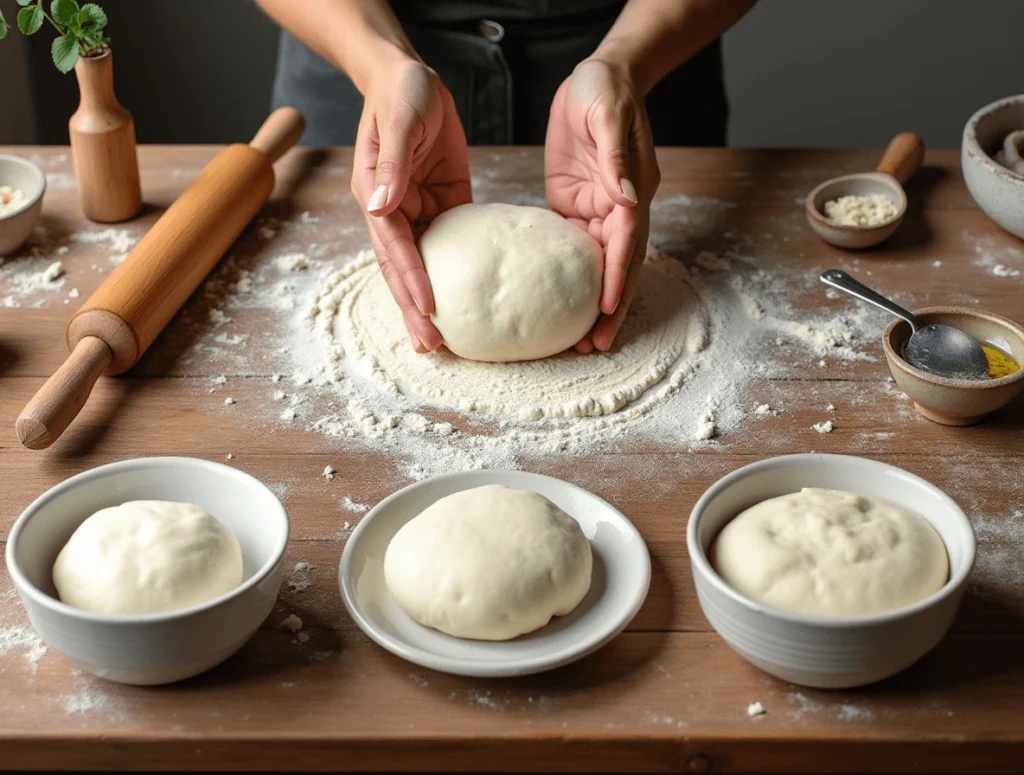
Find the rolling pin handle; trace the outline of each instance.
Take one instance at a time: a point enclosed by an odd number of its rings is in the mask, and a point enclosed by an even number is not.
[[[305,120],[296,108],[286,106],[275,110],[265,121],[249,144],[253,148],[262,152],[269,160],[272,165],[288,150],[298,142],[305,129]]]
[[[898,180],[901,185],[905,185],[919,170],[923,162],[925,146],[921,137],[912,132],[904,132],[895,136],[890,142],[878,166],[876,171],[890,175]]]
[[[51,445],[64,431],[84,406],[97,380],[113,359],[113,354],[103,340],[92,336],[86,336],[80,340],[69,357],[34,396],[17,419],[16,426],[17,435],[22,444],[31,449],[42,449]]]

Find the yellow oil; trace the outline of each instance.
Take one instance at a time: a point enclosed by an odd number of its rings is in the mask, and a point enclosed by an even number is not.
[[[996,379],[1014,374],[1020,369],[1020,365],[1008,354],[999,348],[991,344],[982,344],[982,348],[986,356],[988,363],[988,372],[990,378]]]

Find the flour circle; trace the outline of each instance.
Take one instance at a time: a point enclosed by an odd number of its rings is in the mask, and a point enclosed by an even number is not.
[[[543,360],[512,363],[485,363],[465,360],[443,351],[420,356],[411,349],[399,311],[370,253],[335,274],[309,313],[316,327],[336,350],[336,355],[358,363],[361,371],[387,393],[416,396],[459,411],[503,415],[527,421],[562,418],[600,417],[615,414],[630,406],[654,386],[661,399],[678,389],[689,372],[678,364],[707,347],[710,327],[705,310],[693,287],[691,275],[682,264],[657,252],[650,254],[643,267],[637,294],[611,352],[582,355],[568,351]]]
[[[745,511],[726,525],[712,546],[711,562],[723,579],[744,595],[784,610],[824,616],[854,616],[880,613],[910,605],[938,591],[948,580],[948,558],[942,539],[923,517],[887,501],[842,491],[809,488],[762,502]]]
[[[67,604],[90,611],[112,614],[150,614],[178,610],[207,602],[237,587],[242,582],[243,564],[239,543],[233,534],[211,515],[191,504],[156,501],[133,501],[95,512],[77,528],[56,559],[51,575],[60,599]]]
[[[462,491],[441,499],[404,525],[390,541],[384,557],[384,576],[389,591],[401,608],[417,622],[456,637],[495,641],[508,640],[543,627],[554,617],[569,614],[584,598],[591,584],[592,548],[578,523],[549,500],[535,492],[495,484]]]
[[[435,309],[432,319],[449,350],[462,358],[490,362],[509,362],[541,359],[565,351],[583,338],[597,321],[602,284],[603,258],[601,248],[592,237],[557,214],[545,208],[497,203],[486,204],[470,203],[448,210],[435,220],[420,239],[419,247],[433,290]]]

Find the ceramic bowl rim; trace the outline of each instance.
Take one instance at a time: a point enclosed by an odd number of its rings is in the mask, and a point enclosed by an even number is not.
[[[53,613],[92,623],[117,626],[128,626],[157,623],[167,623],[187,618],[217,607],[245,594],[263,582],[284,557],[290,536],[290,527],[286,510],[274,492],[260,480],[244,471],[214,461],[183,456],[156,456],[130,459],[102,465],[82,472],[62,481],[39,496],[19,515],[8,537],[6,549],[6,566],[17,588],[29,596],[35,604],[42,606]],[[18,543],[22,532],[34,516],[53,499],[89,481],[109,475],[137,469],[174,467],[183,465],[212,470],[216,475],[256,484],[270,495],[275,506],[270,516],[283,522],[283,537],[270,556],[250,577],[233,589],[213,599],[200,604],[167,612],[144,614],[110,614],[89,611],[69,605],[45,593],[28,579],[16,560]]]
[[[7,221],[31,209],[42,199],[47,187],[46,175],[40,167],[34,163],[18,156],[7,154],[0,154],[0,162],[7,161],[24,166],[32,170],[37,178],[37,186],[33,196],[27,198],[27,202],[17,209],[0,217],[0,223]]]
[[[851,630],[881,625],[910,618],[928,609],[939,606],[957,594],[966,583],[975,563],[977,542],[972,525],[960,506],[946,493],[926,480],[901,468],[879,461],[858,456],[816,453],[801,453],[773,457],[751,463],[733,471],[720,479],[704,492],[691,511],[687,527],[687,549],[694,575],[699,575],[713,587],[718,594],[725,596],[751,613],[760,614],[777,621],[792,625],[833,630]],[[899,608],[875,614],[833,617],[793,612],[757,601],[741,593],[729,584],[714,570],[698,538],[698,528],[708,504],[739,482],[752,474],[775,468],[784,468],[807,462],[823,462],[839,466],[859,465],[881,471],[897,471],[901,477],[939,497],[966,528],[970,539],[961,546],[965,554],[965,562],[955,576],[951,576],[939,590],[920,600]]]
[[[982,167],[995,176],[1003,178],[1015,185],[1024,186],[1024,176],[997,163],[980,145],[977,138],[977,127],[982,120],[995,113],[1011,105],[1019,105],[1024,109],[1024,94],[1018,94],[1004,97],[984,105],[972,114],[965,125],[962,140],[963,150],[980,161]]]
[[[852,179],[870,178],[884,175],[891,178],[883,173],[872,171],[868,172],[852,173],[827,179],[815,186],[805,198],[805,211],[808,217],[813,219],[817,223],[842,232],[861,234],[881,231],[899,224],[905,216],[908,206],[908,200],[903,186],[893,177],[892,180],[900,197],[897,215],[878,225],[866,226],[841,224],[833,221],[818,210],[814,205],[814,201],[821,190],[832,184],[845,182]]]
[[[459,675],[497,678],[523,676],[547,671],[570,664],[601,649],[625,630],[638,614],[649,596],[652,571],[650,551],[639,529],[614,505],[587,489],[568,481],[534,472],[508,469],[485,469],[460,471],[436,476],[409,484],[388,496],[373,507],[360,521],[347,540],[339,562],[338,584],[342,600],[347,612],[363,633],[381,647],[409,662],[443,672]],[[645,559],[643,589],[628,614],[616,627],[588,640],[582,648],[578,645],[541,657],[523,659],[510,668],[506,662],[498,669],[491,663],[484,667],[467,669],[464,660],[434,653],[415,646],[411,646],[385,632],[369,619],[357,603],[352,568],[356,547],[364,530],[369,530],[373,517],[410,491],[426,485],[458,478],[476,478],[499,473],[546,480],[584,493],[619,516],[632,530],[643,550]]]
[[[906,322],[898,318],[890,323],[883,335],[883,347],[887,360],[897,368],[911,376],[934,385],[965,390],[980,391],[1002,387],[1024,380],[1024,363],[1016,372],[996,379],[978,380],[958,379],[938,376],[917,368],[905,360],[896,350],[892,343],[892,339],[895,329]],[[950,305],[940,305],[911,310],[913,315],[920,316],[941,314],[962,315],[983,319],[993,323],[997,323],[1013,331],[1017,338],[1024,344],[1024,327],[1009,318],[984,310]]]

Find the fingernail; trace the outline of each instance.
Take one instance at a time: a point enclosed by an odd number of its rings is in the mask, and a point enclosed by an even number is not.
[[[409,332],[409,337],[413,348],[416,352],[421,354],[426,351],[424,347],[416,334],[412,332]]]
[[[608,313],[613,316],[618,308],[618,307],[621,302],[621,296],[620,298],[616,300],[615,304],[612,309],[611,313]]]
[[[367,207],[368,211],[373,212],[380,210],[388,204],[389,196],[389,190],[386,185],[382,184],[377,186],[370,198]]]
[[[630,180],[626,178],[621,178],[619,182],[621,192],[625,198],[635,204],[638,203],[638,198],[636,190],[634,186]]]

